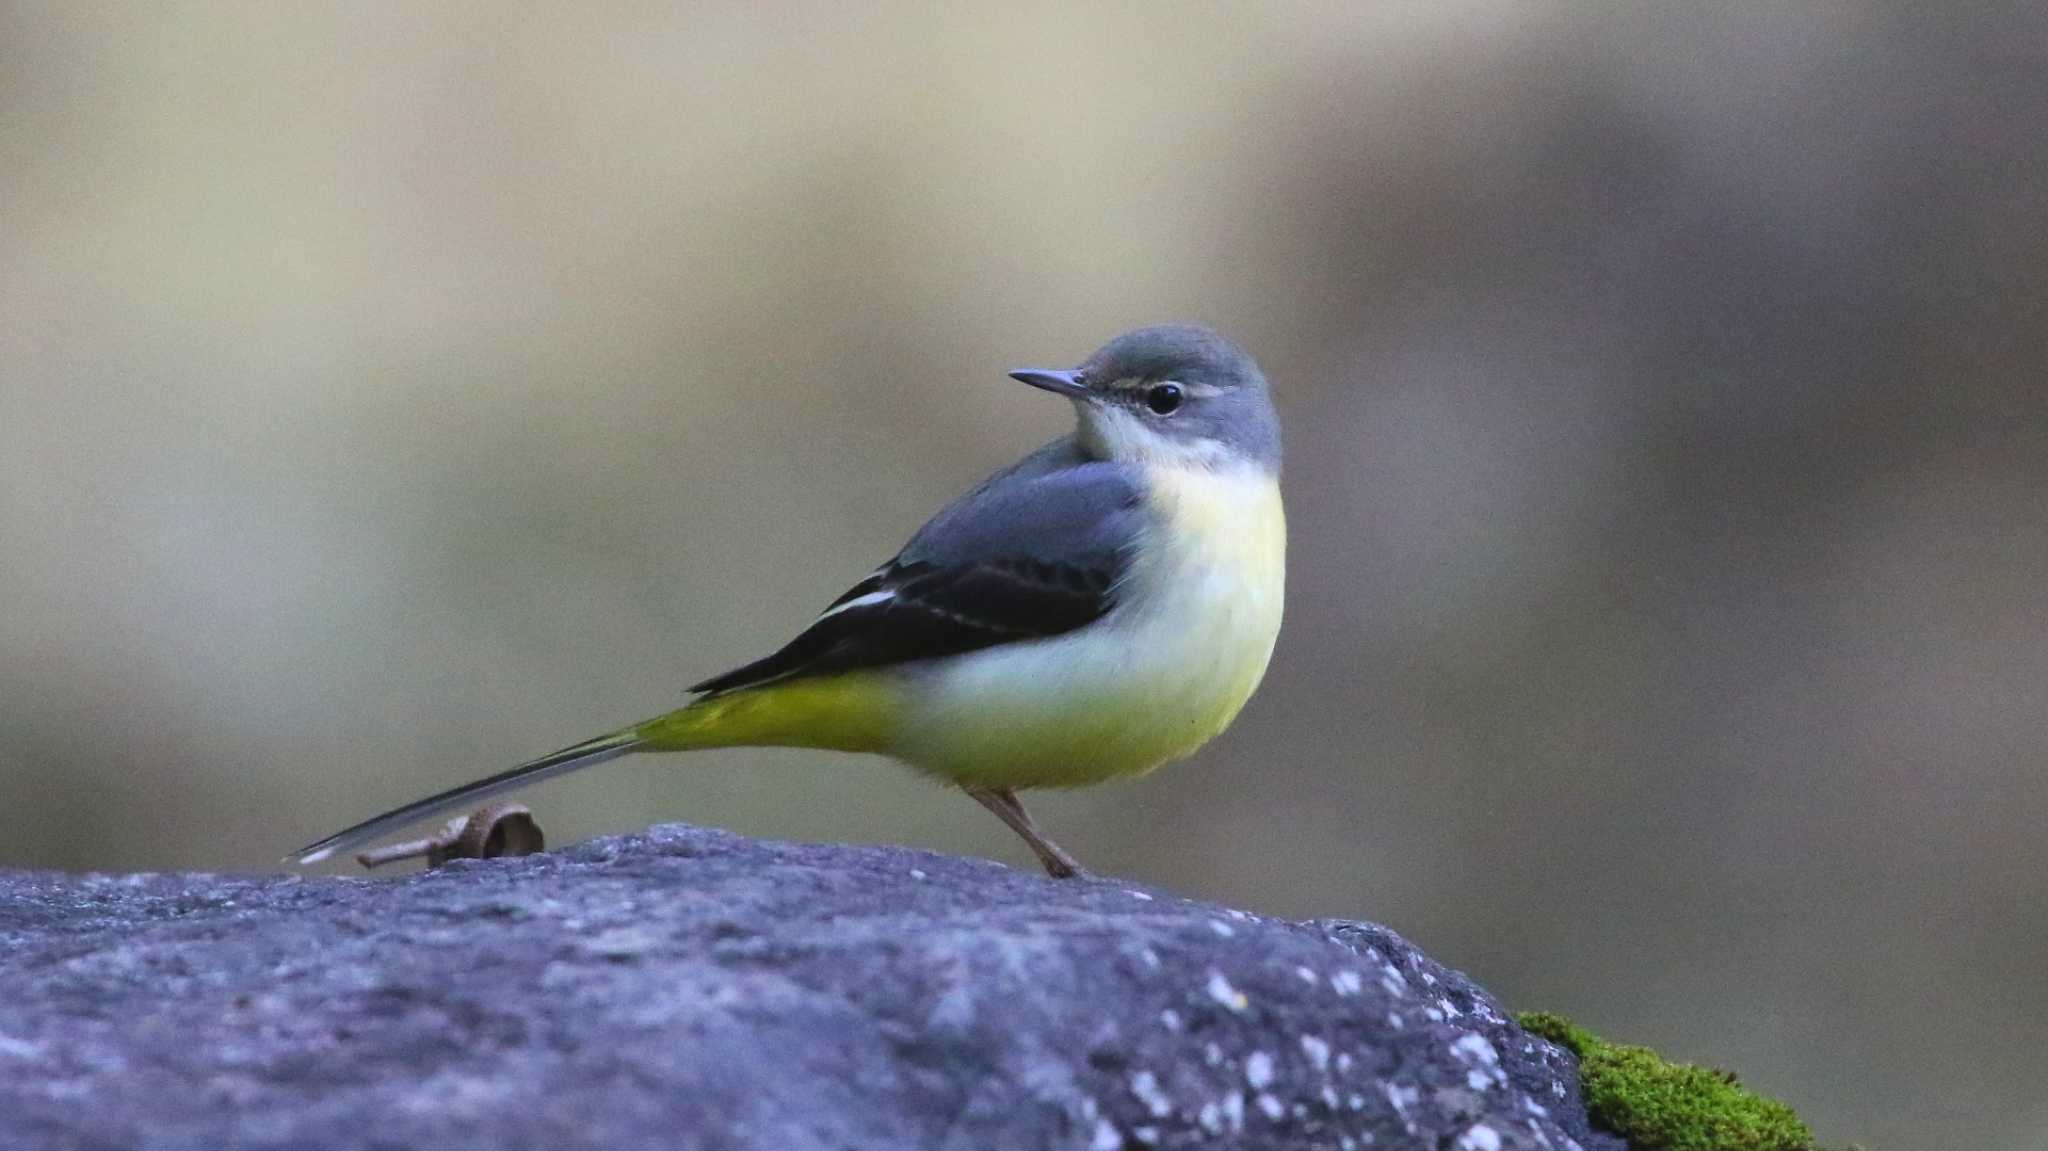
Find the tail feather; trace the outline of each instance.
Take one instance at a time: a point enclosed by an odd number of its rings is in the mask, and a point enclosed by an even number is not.
[[[497,795],[616,758],[637,749],[643,742],[636,727],[590,740],[484,778],[433,795],[372,818],[300,849],[290,857],[300,864],[317,863],[338,852],[352,850],[407,825],[476,804]]]
[[[670,713],[406,805],[363,822],[303,848],[286,859],[307,865],[365,844],[412,823],[479,804],[487,798],[603,762],[633,751],[676,751],[749,745],[800,746],[859,752],[884,751],[899,719],[900,699],[887,677],[855,673],[845,675],[795,679],[700,698]]]

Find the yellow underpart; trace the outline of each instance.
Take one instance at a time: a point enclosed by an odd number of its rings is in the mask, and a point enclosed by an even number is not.
[[[901,686],[888,673],[852,673],[835,676],[775,683],[703,699],[639,726],[634,732],[645,751],[669,751],[738,746],[789,746],[857,752],[886,752],[897,730],[901,713]]]
[[[1005,644],[909,667],[786,681],[704,699],[634,729],[642,750],[669,751],[738,746],[790,746],[885,754],[955,784],[1021,788],[1074,787],[1135,775],[1190,754],[1225,729],[1257,688],[1273,649],[1283,610],[1286,533],[1279,489],[1272,474],[1255,469],[1156,465],[1146,469],[1151,523],[1137,544],[1115,608],[1101,620],[1061,636]]]
[[[1062,636],[1010,644],[954,657],[905,685],[902,727],[887,752],[926,772],[960,783],[1027,788],[1081,786],[1142,773],[1195,751],[1229,725],[1262,679],[1281,623],[1284,596],[1285,521],[1275,477],[1252,468],[1154,467],[1146,469],[1153,522],[1138,543],[1115,610],[1097,622]]]

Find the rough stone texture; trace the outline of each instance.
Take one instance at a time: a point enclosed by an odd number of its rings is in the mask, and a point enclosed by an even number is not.
[[[1473,1151],[1543,1147],[1619,1151],[1619,1141],[1587,1131],[1570,1056],[1519,1031],[1485,993],[1382,928],[1349,922],[1276,922],[1103,878],[1057,883],[999,865],[898,849],[775,844],[673,825],[526,859],[467,862],[395,880],[193,875],[85,876],[0,872],[0,1147],[296,1148],[642,1147],[808,1149],[1422,1148]]]

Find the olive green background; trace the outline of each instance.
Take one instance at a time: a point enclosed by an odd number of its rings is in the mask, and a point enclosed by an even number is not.
[[[683,685],[775,645],[965,486],[1067,426],[1063,404],[1003,380],[1007,365],[1068,365],[1129,324],[1204,319],[1240,336],[1274,378],[1289,433],[1290,616],[1265,690],[1209,752],[1139,782],[1039,800],[1041,820],[1093,867],[1275,914],[1385,921],[1522,1008],[1559,1009],[1607,1036],[1726,1066],[1797,1105],[1825,1139],[1891,1149],[2048,1147],[2048,209],[2048,21],[2040,9],[1862,4],[1546,6],[1509,3],[1014,7],[344,5],[0,6],[0,864],[78,869],[269,868],[284,850],[383,807],[669,707]],[[529,796],[557,842],[682,818],[774,837],[887,840],[1029,861],[982,810],[882,763],[807,753],[737,752],[616,764]]]

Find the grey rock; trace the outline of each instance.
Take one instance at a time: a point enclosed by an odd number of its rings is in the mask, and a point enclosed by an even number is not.
[[[0,874],[0,1148],[676,1148],[851,1149],[1382,1148],[1620,1150],[1620,1141],[1587,1130],[1571,1057],[1519,1031],[1486,993],[1383,928],[1358,923],[1273,921],[1104,878],[1057,883],[990,863],[893,848],[778,844],[668,825],[543,856],[471,862],[393,880],[261,876]]]

